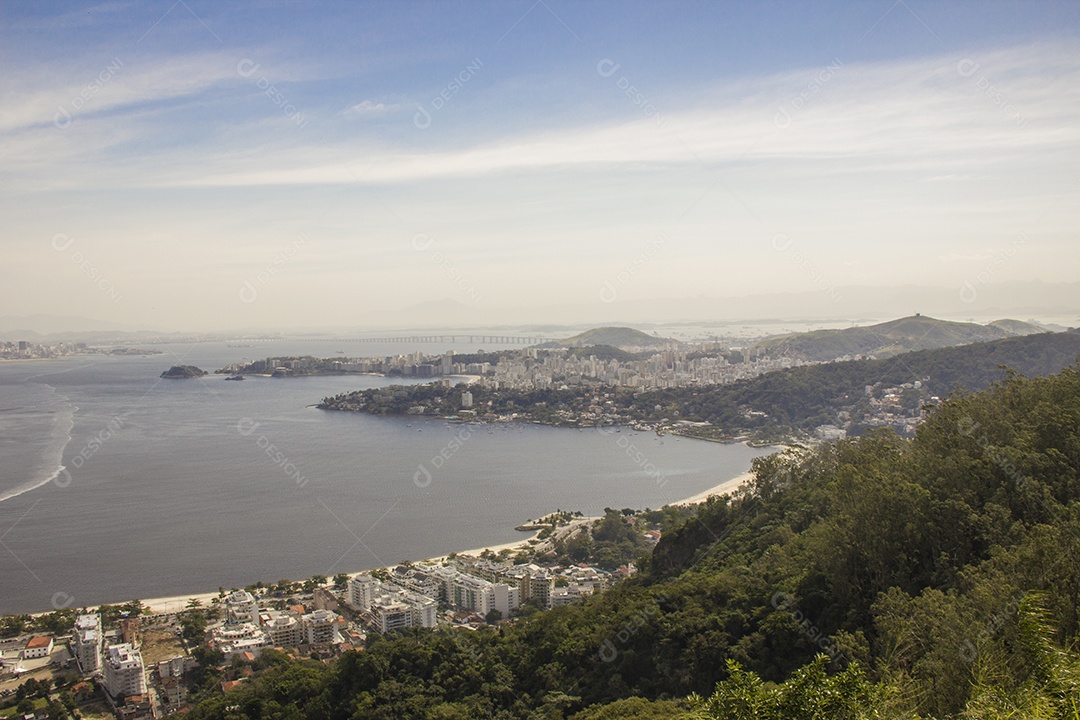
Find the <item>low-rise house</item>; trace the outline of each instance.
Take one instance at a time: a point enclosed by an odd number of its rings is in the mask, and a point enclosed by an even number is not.
[[[22,652],[23,659],[31,659],[47,657],[52,653],[53,645],[53,641],[52,637],[42,636],[37,637],[32,637],[27,643]]]

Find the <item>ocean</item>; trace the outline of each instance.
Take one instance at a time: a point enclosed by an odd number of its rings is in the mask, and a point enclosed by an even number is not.
[[[382,418],[313,408],[325,396],[394,382],[377,376],[348,376],[228,381],[218,374],[190,380],[161,380],[158,375],[173,364],[193,364],[209,371],[243,359],[309,354],[325,357],[345,348],[349,356],[443,352],[448,346],[283,340],[238,347],[222,343],[151,346],[165,354],[144,356],[87,355],[55,360],[0,364],[0,615],[211,591],[254,583],[357,571],[522,538],[513,527],[558,508],[599,515],[605,507],[655,508],[695,494],[747,471],[753,458],[769,451],[635,432],[625,428],[613,434],[523,424],[461,425],[423,418]],[[480,349],[457,346],[458,353]]]

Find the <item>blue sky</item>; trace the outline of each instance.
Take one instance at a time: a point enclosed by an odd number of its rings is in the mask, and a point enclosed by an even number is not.
[[[818,292],[829,298],[845,287],[919,284],[985,294],[1006,281],[1079,281],[1080,109],[1080,4],[975,2],[747,3],[506,2],[500,3],[173,2],[0,3],[0,93],[0,243],[8,260],[0,270],[0,315],[79,315],[167,329],[373,324],[415,304],[447,302],[470,318],[514,308],[550,307],[552,322],[587,313],[616,315],[641,302],[777,292]]]

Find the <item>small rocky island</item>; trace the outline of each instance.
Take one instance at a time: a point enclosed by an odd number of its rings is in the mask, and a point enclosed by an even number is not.
[[[209,373],[195,366],[187,365],[178,365],[172,367],[168,370],[161,373],[160,377],[166,379],[186,379],[204,376]]]

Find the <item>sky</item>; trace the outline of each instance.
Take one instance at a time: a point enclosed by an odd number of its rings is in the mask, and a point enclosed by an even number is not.
[[[396,319],[515,317],[564,321],[578,317],[624,316],[653,302],[674,308],[735,296],[787,293],[835,304],[838,314],[858,312],[845,288],[936,287],[963,304],[1009,284],[1080,282],[1080,3],[881,1],[831,3],[777,2],[252,2],[166,0],[159,2],[0,2],[0,315],[75,315],[163,330],[380,325]]]

